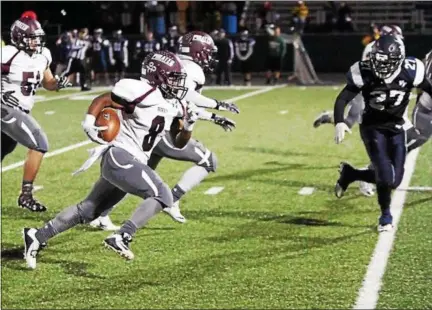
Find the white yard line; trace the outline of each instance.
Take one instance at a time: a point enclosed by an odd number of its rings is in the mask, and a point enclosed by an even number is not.
[[[379,298],[379,294],[382,284],[382,279],[384,275],[389,257],[391,252],[399,222],[403,209],[406,198],[407,191],[398,190],[393,193],[391,204],[391,210],[393,217],[393,223],[394,227],[391,232],[383,232],[379,234],[378,240],[361,287],[355,304],[353,309],[375,309]],[[405,174],[399,188],[408,188],[415,169],[416,160],[419,153],[419,149],[416,149],[408,154],[405,165]]]
[[[225,187],[213,187],[209,188],[206,192],[205,190],[204,194],[209,195],[216,195],[221,192],[224,188]]]
[[[92,143],[92,141],[88,140],[62,148],[58,149],[54,151],[46,153],[44,157],[45,158],[53,157],[54,156],[70,151],[88,144]],[[25,161],[21,161],[4,167],[3,166],[1,172],[5,172],[23,166]]]
[[[45,154],[44,158],[48,158],[73,150],[92,143],[93,142],[89,140],[74,144]],[[236,97],[223,100],[226,101],[237,101],[258,95],[272,90],[278,88],[285,86],[286,85],[277,85],[279,86],[268,87],[258,90],[247,93]],[[23,166],[24,162],[25,161],[21,161],[4,167],[3,166],[1,172],[5,172]],[[82,95],[81,93],[76,95]],[[68,95],[68,97],[72,95]],[[54,98],[49,98],[52,99]]]
[[[110,89],[111,88],[106,87],[105,88],[95,89],[85,92],[81,92],[65,94],[57,96],[46,98],[46,97],[40,100],[37,100],[34,102],[38,103],[42,103],[57,100],[71,97],[72,98],[78,96],[80,96],[95,93]]]
[[[404,188],[398,188],[398,190],[403,191],[432,191],[432,187],[424,186],[410,186],[412,187]]]
[[[315,188],[313,187],[304,187],[302,188],[298,191],[299,196],[300,195],[304,195],[304,196],[308,195],[312,195],[315,190]]]
[[[33,194],[35,192],[43,189],[43,186],[41,186],[35,185],[33,189]]]

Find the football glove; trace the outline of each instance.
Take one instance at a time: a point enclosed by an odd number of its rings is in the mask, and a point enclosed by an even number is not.
[[[73,86],[72,85],[71,81],[70,83],[67,77],[60,77],[57,75],[56,74],[55,78],[57,82],[57,88],[58,90],[64,88],[69,87]]]
[[[236,123],[234,121],[222,116],[217,115],[213,113],[212,118],[212,119],[214,122],[216,124],[220,126],[226,131],[233,131],[235,127]]]
[[[229,103],[216,100],[217,104],[216,109],[219,110],[224,111],[228,111],[234,113],[239,114],[240,112],[239,108],[233,103]]]
[[[98,136],[100,131],[106,130],[109,127],[105,126],[95,126],[95,120],[96,120],[95,116],[91,115],[92,114],[87,114],[84,121],[82,122],[82,126],[84,130],[84,131],[89,138],[91,140],[99,144],[109,144]]]
[[[12,105],[16,106],[19,105],[19,100],[13,95],[12,94],[16,92],[14,91],[8,91],[1,93],[1,102],[5,104]]]
[[[339,144],[343,142],[345,136],[345,132],[352,133],[350,129],[344,122],[339,122],[341,123],[337,123],[335,127],[335,140],[336,144]]]

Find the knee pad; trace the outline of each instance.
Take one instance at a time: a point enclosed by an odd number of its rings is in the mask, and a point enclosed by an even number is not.
[[[394,188],[394,172],[392,171],[381,171],[383,170],[377,171],[376,169],[376,178],[377,180],[376,185],[382,187]],[[374,168],[377,169],[377,167]]]
[[[216,156],[212,151],[209,157],[208,161],[204,161],[203,163],[197,165],[204,168],[209,172],[215,172],[217,168],[218,161]]]
[[[34,150],[44,153],[48,152],[48,140],[46,134],[40,129],[38,129],[34,131],[33,134],[36,140],[37,144]]]
[[[154,198],[159,201],[162,205],[162,208],[168,208],[172,206],[173,204],[173,196],[171,190],[167,184],[163,183],[162,183],[156,188],[158,189],[158,193],[157,194]]]
[[[90,222],[97,218],[103,211],[100,207],[98,211],[98,209],[96,203],[92,201],[88,200],[85,200],[77,204],[77,211],[80,217],[80,223],[85,224]]]

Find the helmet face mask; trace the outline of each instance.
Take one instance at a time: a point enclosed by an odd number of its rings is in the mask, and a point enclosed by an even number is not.
[[[372,49],[370,60],[372,70],[375,76],[379,78],[384,79],[388,78],[391,76],[400,68],[405,57],[405,49],[402,41],[394,36],[384,36],[377,40]]]

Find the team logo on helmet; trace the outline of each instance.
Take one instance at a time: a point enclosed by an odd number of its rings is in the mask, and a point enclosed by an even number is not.
[[[20,28],[21,30],[26,31],[29,29],[29,26],[25,24],[19,20],[17,20],[13,25],[13,30],[16,27]]]

